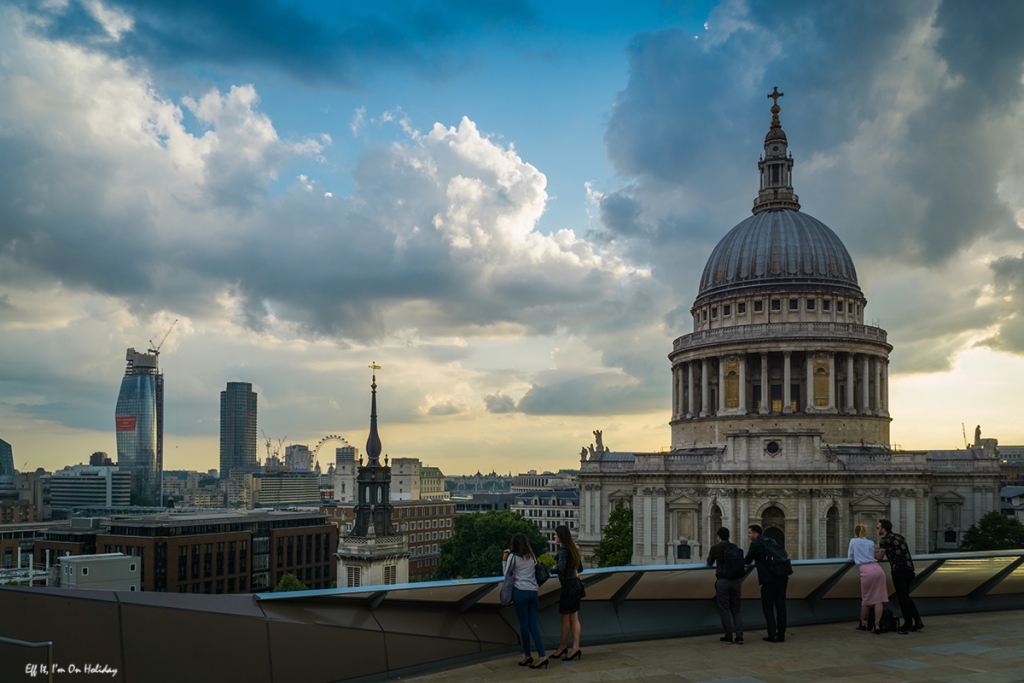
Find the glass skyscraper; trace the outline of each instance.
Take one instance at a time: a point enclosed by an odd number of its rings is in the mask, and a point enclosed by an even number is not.
[[[139,353],[133,348],[129,348],[126,355],[127,365],[116,406],[115,414],[118,466],[131,472],[131,489],[151,498],[155,505],[161,505],[162,466],[163,446],[163,376],[158,370],[158,352]]]
[[[0,438],[0,476],[6,476],[13,475],[14,473],[13,450],[11,445]]]
[[[257,454],[257,394],[253,393],[251,383],[239,382],[228,382],[226,390],[221,392],[220,453],[220,478],[225,479],[229,477],[232,471],[258,471]]]

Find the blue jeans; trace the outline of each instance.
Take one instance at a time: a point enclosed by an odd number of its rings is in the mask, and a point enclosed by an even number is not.
[[[513,606],[520,625],[520,633],[525,656],[530,657],[530,639],[531,633],[537,649],[539,657],[542,658],[546,656],[537,620],[538,600],[538,592],[514,589],[513,594]]]

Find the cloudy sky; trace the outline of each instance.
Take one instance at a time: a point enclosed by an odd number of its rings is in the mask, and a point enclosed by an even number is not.
[[[393,456],[416,456],[450,473],[571,467],[596,428],[613,449],[656,449],[668,445],[670,340],[690,331],[689,311],[704,262],[718,239],[748,215],[757,187],[756,162],[770,117],[765,94],[778,85],[803,209],[835,229],[854,256],[871,319],[891,333],[893,441],[909,449],[962,445],[961,421],[1005,443],[1024,443],[1024,40],[1024,5],[957,2],[692,2],[572,3],[385,0],[376,3],[189,0],[0,0],[0,436],[14,445],[16,466],[56,468],[115,448],[113,412],[127,347],[145,348],[178,320],[160,355],[166,378],[166,468],[217,468],[219,393],[227,381],[251,381],[259,394],[259,426],[275,439],[312,444],[328,433],[365,443],[370,362],[378,362],[383,448]]]

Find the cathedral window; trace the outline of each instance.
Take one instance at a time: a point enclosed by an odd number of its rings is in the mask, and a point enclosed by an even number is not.
[[[723,308],[723,317],[727,317],[731,315],[731,306],[729,305],[724,305]]]
[[[772,182],[777,183],[779,182],[780,175],[779,172],[779,167],[779,165],[772,166]]]
[[[830,311],[831,307],[831,300],[827,299],[823,300],[823,310],[826,311]]]
[[[746,306],[745,302],[739,302],[741,303],[737,303],[737,314],[745,314],[746,310]]]
[[[781,311],[781,301],[778,299],[773,299],[771,303],[771,307],[773,311]]]
[[[763,312],[763,301],[757,299],[754,303],[754,311],[755,313],[759,313]]]
[[[712,307],[711,310],[711,318],[715,320],[718,316],[718,308],[716,307]]]
[[[815,299],[811,298],[809,298],[806,303],[807,311],[811,311],[815,310]]]
[[[799,302],[798,299],[794,298],[790,298],[789,301],[789,310],[798,310],[799,306]]]
[[[708,313],[707,309],[704,309],[703,312],[703,320],[705,320],[705,322],[708,318]]]

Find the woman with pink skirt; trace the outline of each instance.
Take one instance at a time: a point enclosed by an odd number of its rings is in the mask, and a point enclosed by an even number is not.
[[[876,548],[874,542],[866,538],[868,527],[862,524],[857,524],[854,530],[854,537],[850,541],[848,555],[858,566],[861,582],[862,603],[858,630],[867,631],[867,619],[869,607],[874,606],[875,634],[880,634],[879,625],[884,605],[888,598],[886,580],[885,575],[875,556]]]

